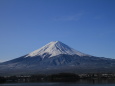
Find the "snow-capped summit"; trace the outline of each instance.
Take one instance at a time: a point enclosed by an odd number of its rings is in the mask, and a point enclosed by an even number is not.
[[[51,42],[47,44],[41,48],[30,53],[25,57],[29,57],[40,56],[44,57],[44,55],[49,54],[50,56],[51,57],[56,56],[62,54],[73,55],[77,54],[75,55],[82,56],[88,56],[88,55],[75,50],[71,48],[63,43],[59,41],[54,41],[52,42]]]

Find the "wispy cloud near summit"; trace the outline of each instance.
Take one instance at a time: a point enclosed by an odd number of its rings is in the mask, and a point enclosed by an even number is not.
[[[77,21],[81,19],[84,14],[85,13],[82,12],[78,13],[74,15],[69,15],[63,16],[59,16],[54,19],[56,21]]]

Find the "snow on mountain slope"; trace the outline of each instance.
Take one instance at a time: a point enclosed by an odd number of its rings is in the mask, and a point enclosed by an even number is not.
[[[85,56],[89,56],[89,55],[82,53],[71,48],[63,43],[59,41],[55,41],[53,42],[49,42],[51,43],[47,44],[41,48],[30,53],[25,57],[28,57],[41,56],[44,58],[47,53],[48,55],[49,53],[50,57],[56,56],[62,54],[72,55]]]

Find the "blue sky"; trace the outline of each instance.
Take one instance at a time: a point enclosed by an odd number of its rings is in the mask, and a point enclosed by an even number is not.
[[[0,0],[0,61],[4,61],[16,58],[22,56],[35,50],[39,48],[52,41],[60,41],[79,51],[92,55],[102,57],[115,58],[115,0]]]

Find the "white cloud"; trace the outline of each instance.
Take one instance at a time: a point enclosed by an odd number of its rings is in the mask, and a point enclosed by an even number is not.
[[[101,16],[96,16],[93,18],[97,20],[101,19]]]
[[[83,13],[79,13],[75,15],[63,16],[57,17],[53,20],[58,21],[76,21],[80,20],[83,15]]]

